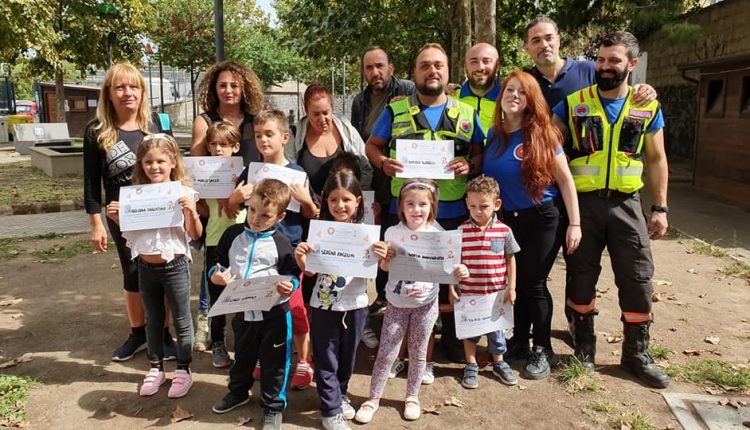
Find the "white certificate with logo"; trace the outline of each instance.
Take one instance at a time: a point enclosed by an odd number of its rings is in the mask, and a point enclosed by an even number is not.
[[[348,276],[366,278],[375,278],[377,274],[378,258],[372,249],[372,245],[379,240],[380,226],[329,221],[311,220],[307,242],[313,246],[315,251],[308,253],[306,259],[306,271],[341,276]]]
[[[235,189],[237,178],[243,169],[243,162],[241,157],[212,157],[207,156],[205,157],[185,157],[184,160],[187,173],[193,182],[193,187],[199,194],[201,198],[207,198],[224,199],[229,197]]]
[[[457,339],[467,339],[500,330],[506,330],[513,327],[513,308],[510,302],[504,303],[505,291],[484,295],[464,295],[453,305],[455,318],[456,333]]]
[[[295,183],[304,186],[307,182],[307,176],[306,172],[292,169],[274,164],[258,162],[251,162],[248,166],[248,183],[255,184],[264,179],[276,179],[290,186]],[[300,204],[296,200],[292,199],[288,205],[287,209],[294,212],[300,212]]]
[[[455,267],[460,263],[461,253],[461,231],[450,231],[428,232],[396,231],[395,235],[387,235],[386,240],[396,253],[395,257],[390,261],[389,270],[389,279],[417,282],[430,282],[448,284],[455,284],[459,281],[453,274]]]
[[[362,193],[363,198],[364,216],[363,222],[366,224],[373,225],[375,224],[375,219],[374,212],[372,208],[375,200],[375,191],[369,190],[363,190]]]
[[[416,140],[396,139],[396,160],[402,163],[404,170],[396,173],[396,177],[401,178],[453,179],[454,179],[454,171],[447,167],[448,163],[454,159],[454,141]]]
[[[119,194],[119,218],[121,231],[134,231],[168,227],[183,226],[184,218],[181,206],[178,201],[181,196],[181,183],[177,181],[161,183],[129,186],[121,187]]]
[[[281,297],[276,288],[276,283],[290,280],[290,276],[278,275],[236,280],[229,283],[223,290],[216,302],[211,308],[208,314],[209,317],[225,314],[248,311],[268,311],[280,301]]]

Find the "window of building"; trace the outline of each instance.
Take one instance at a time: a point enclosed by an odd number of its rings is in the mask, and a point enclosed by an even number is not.
[[[69,107],[71,112],[87,112],[88,108],[87,107],[86,96],[69,96],[68,101]]]
[[[706,94],[705,117],[724,117],[725,97],[725,79],[712,79],[707,81],[706,90]]]

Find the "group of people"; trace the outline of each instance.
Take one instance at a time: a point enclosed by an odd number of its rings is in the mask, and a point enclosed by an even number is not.
[[[288,186],[276,179],[252,182],[247,167],[238,179],[235,191],[225,199],[201,199],[189,184],[180,152],[164,118],[150,114],[142,76],[133,66],[118,63],[107,72],[94,119],[87,129],[84,144],[85,201],[92,228],[92,246],[106,252],[108,237],[100,213],[106,205],[106,222],[120,256],[130,334],[111,359],[122,362],[147,347],[150,368],[139,389],[142,396],[154,395],[165,382],[164,360],[177,359],[168,397],[180,398],[190,390],[192,350],[212,350],[214,367],[229,368],[228,394],[212,407],[221,414],[248,403],[253,381],[260,380],[265,429],[281,428],[287,388],[304,389],[316,382],[324,429],[348,430],[347,420],[369,423],[379,408],[386,381],[409,367],[403,418],[413,420],[420,418],[419,387],[434,382],[433,341],[437,330],[445,359],[466,363],[460,385],[467,389],[479,388],[478,338],[458,339],[452,305],[463,296],[500,294],[513,305],[514,330],[486,332],[493,374],[507,386],[518,383],[509,361],[523,360],[520,375],[533,380],[547,377],[556,360],[551,341],[553,302],[546,281],[561,247],[566,261],[565,309],[576,357],[593,370],[595,361],[596,288],[603,249],[608,248],[619,296],[624,334],[621,366],[650,387],[665,388],[669,380],[648,354],[653,266],[649,240],[662,238],[667,228],[667,168],[663,139],[664,120],[652,86],[628,86],[628,77],[638,62],[639,43],[629,32],[617,31],[603,37],[595,62],[560,57],[560,35],[553,20],[540,16],[526,25],[524,48],[536,65],[528,71],[513,71],[500,82],[498,50],[482,42],[468,49],[465,61],[466,82],[449,92],[448,57],[440,44],[426,43],[417,53],[410,81],[396,79],[386,50],[376,46],[365,49],[361,69],[368,86],[354,98],[351,121],[334,115],[332,95],[321,85],[310,85],[304,95],[305,114],[293,136],[284,112],[263,108],[262,87],[249,67],[229,60],[215,65],[203,76],[200,99],[204,112],[195,119],[190,156],[241,156],[244,163],[263,162],[305,172],[308,183]],[[310,219],[362,224],[365,210],[363,189],[375,190],[373,211],[382,236],[371,246],[380,263],[375,279],[308,271],[307,257],[316,247],[306,240]],[[395,254],[393,238],[406,232],[436,232],[451,230],[461,232],[461,263],[454,267],[455,285],[388,279],[389,265]],[[119,229],[119,189],[124,185],[181,181],[182,226],[122,233]],[[226,285],[234,280],[279,275],[274,287],[281,299],[269,310],[236,313],[231,322],[235,342],[233,363],[225,343],[226,318],[205,316]],[[397,140],[453,141],[454,157],[447,165],[455,179],[400,178],[405,166],[397,159]],[[378,349],[367,400],[356,409],[346,394],[360,342]],[[190,242],[206,246],[195,328],[190,309]],[[639,196],[645,166],[654,202],[649,218],[644,215]],[[379,340],[369,319],[384,314]],[[366,291],[374,284],[378,298],[370,305]],[[299,211],[286,210],[291,199],[299,202]],[[178,341],[173,340],[169,326],[171,318]]]

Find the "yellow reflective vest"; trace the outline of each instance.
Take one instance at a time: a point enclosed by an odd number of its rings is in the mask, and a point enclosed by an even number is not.
[[[635,192],[643,187],[642,175],[644,166],[643,157],[643,147],[647,129],[659,111],[659,103],[655,100],[642,107],[636,107],[631,104],[633,93],[632,86],[618,118],[614,124],[610,124],[599,97],[596,84],[567,96],[568,116],[568,125],[572,139],[571,159],[569,166],[578,192],[587,192],[606,189],[629,193]]]
[[[415,94],[388,105],[393,115],[391,138],[389,145],[389,157],[396,159],[396,141],[400,139],[423,140],[454,140],[454,156],[468,159],[470,154],[471,140],[474,133],[474,126],[475,110],[469,106],[449,97],[437,130],[433,131],[425,115],[421,110]],[[456,201],[464,198],[467,179],[465,175],[451,180],[437,180],[439,191],[439,200],[445,202]],[[406,179],[393,177],[391,181],[391,192],[393,197],[398,197],[400,190]]]
[[[500,92],[500,85],[496,80],[492,88],[483,96],[478,96],[472,93],[467,81],[455,92],[451,95],[456,99],[474,108],[478,114],[481,126],[485,134],[489,134],[489,129],[494,125],[494,116],[497,102]]]

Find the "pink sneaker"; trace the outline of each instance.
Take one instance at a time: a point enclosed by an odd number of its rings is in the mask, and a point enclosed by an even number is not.
[[[295,371],[292,380],[292,388],[295,390],[303,390],[307,389],[310,385],[313,379],[314,373],[312,368],[309,363],[305,361],[301,361],[297,363]]]
[[[179,369],[174,372],[171,386],[168,392],[168,397],[173,399],[178,398],[185,396],[188,392],[192,385],[192,374],[184,370]]]
[[[159,370],[158,368],[151,368],[145,377],[139,391],[140,396],[146,397],[151,396],[157,393],[160,387],[166,380],[164,372]]]
[[[260,362],[258,361],[252,373],[252,376],[254,380],[259,381],[261,376],[261,369]]]

